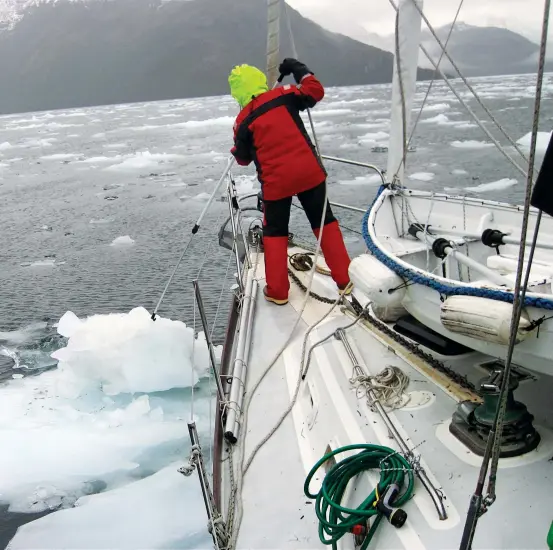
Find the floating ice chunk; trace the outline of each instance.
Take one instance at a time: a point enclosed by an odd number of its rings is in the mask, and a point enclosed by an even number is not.
[[[518,184],[516,179],[505,178],[500,180],[493,182],[482,184],[475,186],[466,188],[467,191],[471,191],[475,193],[478,193],[505,189],[512,186]]]
[[[135,241],[128,235],[124,235],[126,236],[120,236],[114,239],[110,245],[111,246],[131,245],[135,243]]]
[[[340,149],[358,149],[360,146],[360,144],[358,143],[344,143],[339,146]]]
[[[474,140],[466,140],[462,141],[455,141],[451,142],[451,146],[456,148],[475,149],[480,149],[489,147],[493,147],[493,143],[485,142]]]
[[[239,175],[235,177],[236,186],[236,190],[239,195],[250,193],[259,187],[258,181],[256,176]]]
[[[58,369],[66,375],[65,385],[68,395],[78,395],[88,387],[101,385],[105,394],[163,391],[173,388],[188,387],[207,371],[209,364],[202,355],[205,343],[198,339],[194,347],[195,363],[192,356],[193,331],[182,322],[159,318],[154,322],[145,308],[136,308],[127,314],[95,315],[84,320],[73,333],[66,347],[53,353],[52,357],[59,360]]]
[[[444,114],[439,114],[435,116],[427,119],[423,119],[419,121],[422,123],[435,123],[444,125],[445,124],[450,124],[450,121],[448,117]]]
[[[5,502],[13,503],[12,511],[38,511],[50,508],[53,500],[62,496],[69,500],[61,504],[71,505],[78,497],[90,492],[88,485],[91,481],[114,478],[122,479],[138,467],[137,458],[144,449],[156,447],[171,441],[183,441],[181,422],[163,422],[150,418],[135,419],[126,426],[93,425],[85,416],[74,409],[70,409],[73,413],[74,419],[68,415],[63,424],[52,426],[35,418],[35,425],[20,425],[18,429],[8,427],[0,428],[0,438],[3,448],[9,448],[11,452],[0,455],[0,478],[2,489],[0,498]],[[12,388],[25,383],[23,379],[11,381]],[[59,402],[50,402],[49,406],[65,406]]]
[[[111,223],[111,220],[105,219],[92,219],[88,222],[91,224],[106,224]]]
[[[56,260],[51,258],[46,258],[48,259],[40,260],[36,261],[29,264],[29,267],[55,267],[56,263]]]
[[[426,104],[423,110],[424,112],[429,111],[427,112],[436,111],[442,111],[447,110],[451,108],[451,105],[447,103],[440,103],[436,104]],[[416,107],[412,110],[416,111],[420,110],[420,105],[419,107]]]
[[[362,143],[377,143],[389,139],[389,134],[385,132],[375,132],[373,133],[368,133],[359,137],[359,141]]]
[[[316,117],[333,116],[338,116],[347,115],[353,113],[353,109],[328,109],[324,110],[320,109],[318,110],[316,109],[312,111],[312,116]]]
[[[468,173],[466,170],[460,169],[455,169],[450,172],[454,175],[468,175]]]
[[[342,185],[362,185],[382,183],[382,179],[378,175],[374,174],[373,175],[363,176],[358,176],[353,180],[345,180],[338,182]]]
[[[171,128],[199,128],[216,126],[231,127],[235,123],[235,118],[230,116],[224,116],[205,120],[201,120],[195,121],[195,120],[164,126]]]
[[[436,174],[424,172],[419,172],[421,173],[416,173],[409,176],[409,179],[420,181],[432,181],[435,175]]]
[[[202,497],[199,484],[191,482],[176,471],[183,463],[174,463],[151,476],[114,490],[80,498],[76,507],[54,513],[20,527],[15,537],[10,544],[10,550],[20,550],[39,547],[44,550],[106,548],[116,548],[120,550],[134,550],[138,548],[183,548],[192,542],[190,537],[205,521],[205,508],[190,504],[200,502]],[[193,537],[193,548],[207,548],[212,545],[207,535]]]
[[[551,132],[538,132],[537,139],[536,152],[543,155],[546,151],[552,134]],[[530,151],[532,134],[528,133],[517,141],[517,143],[520,147],[528,152]]]
[[[195,200],[197,200],[202,201],[207,200],[210,198],[210,194],[205,192],[201,193],[192,198]]]
[[[115,160],[119,160],[123,158],[124,157],[118,156],[113,157],[101,156],[90,157],[80,160],[80,162],[85,163],[93,163],[112,162]]]
[[[163,153],[153,154],[148,151],[143,152],[139,152],[120,163],[106,168],[103,170],[110,171],[132,171],[152,168],[153,167],[157,167],[161,164],[185,158],[181,155]]]
[[[78,155],[74,154],[69,154],[58,153],[60,154],[55,154],[43,156],[42,155],[41,160],[66,160],[74,158]]]
[[[13,344],[23,344],[37,339],[47,326],[47,322],[39,322],[37,323],[33,323],[18,330],[0,332],[0,341],[4,341]],[[12,356],[7,354],[8,350],[3,347],[3,353],[11,357]]]
[[[466,129],[473,128],[477,127],[477,124],[469,122],[462,121],[458,122],[453,121],[452,124],[455,128],[460,129]]]
[[[81,321],[72,311],[67,311],[61,318],[58,324],[57,330],[59,334],[65,337],[70,338],[74,333],[81,325]]]
[[[7,150],[12,148],[13,147],[8,141],[0,143],[0,151],[3,150]]]
[[[104,132],[100,132],[93,135],[92,136],[93,139],[102,139],[106,138],[106,134]]]

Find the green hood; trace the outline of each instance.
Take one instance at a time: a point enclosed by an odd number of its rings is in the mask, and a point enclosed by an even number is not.
[[[255,67],[245,64],[234,67],[229,76],[229,84],[232,97],[237,101],[242,109],[255,97],[260,95],[268,90],[267,80],[263,72]]]

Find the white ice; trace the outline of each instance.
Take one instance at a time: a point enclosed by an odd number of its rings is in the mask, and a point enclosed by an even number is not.
[[[56,263],[56,259],[47,258],[49,259],[40,260],[33,262],[29,264],[29,267],[55,267]]]
[[[471,187],[464,188],[468,191],[471,191],[475,193],[480,193],[485,192],[505,189],[512,186],[518,184],[516,179],[505,178],[500,180]]]
[[[388,139],[389,138],[389,134],[385,132],[375,132],[369,133],[363,135],[358,138],[361,143],[378,143]]]
[[[115,490],[79,499],[75,508],[60,511],[23,526],[9,546],[10,550],[27,550],[31,548],[40,548],[46,550],[116,548],[120,550],[135,550],[139,548],[184,548],[194,540],[197,547],[210,547],[209,535],[195,532],[197,526],[205,524],[205,511],[203,507],[200,486],[196,477],[186,478],[177,472],[182,463],[174,463],[151,476]]]
[[[18,330],[12,331],[6,331],[0,332],[0,340],[12,344],[24,344],[37,339],[39,335],[47,326],[47,322],[37,322],[26,326]]]
[[[325,109],[327,110],[320,109],[316,109],[312,111],[312,116],[317,118],[327,116],[339,116],[353,113],[353,110],[349,109]]]
[[[3,150],[11,149],[13,147],[8,141],[0,143],[0,151]]]
[[[125,246],[132,245],[136,242],[128,235],[124,235],[126,236],[120,236],[114,239],[110,245],[111,246]]]
[[[356,179],[350,180],[346,180],[338,181],[342,185],[353,185],[351,186],[360,185],[364,185],[377,184],[382,183],[382,179],[376,174],[364,176],[358,176],[354,178]]]
[[[256,176],[240,175],[235,177],[236,189],[238,195],[242,195],[251,193],[259,188],[259,184]]]
[[[536,152],[543,155],[546,151],[552,134],[551,132],[538,132],[537,139]],[[531,151],[530,150],[532,133],[528,133],[519,139],[517,143],[521,148],[527,152]]]
[[[56,154],[48,155],[41,157],[41,160],[66,160],[74,158],[78,155],[70,153],[67,154],[60,153]]]
[[[423,110],[424,112],[429,111],[427,112],[436,111],[442,111],[447,110],[451,108],[451,105],[447,103],[440,103],[436,104],[426,104]],[[420,105],[419,107],[415,107],[413,110],[417,111],[420,110]]]
[[[207,200],[210,198],[210,194],[205,192],[201,193],[200,193],[192,198],[195,200],[202,201]]]
[[[95,315],[85,320],[72,335],[66,347],[53,353],[52,357],[59,360],[59,370],[67,374],[65,388],[71,395],[78,396],[90,386],[101,386],[106,395],[125,393],[163,391],[173,388],[186,387],[192,383],[190,369],[192,358],[193,331],[182,322],[159,319],[153,322],[145,308],[136,308],[127,314]],[[207,349],[203,341],[198,341],[196,358],[207,359]],[[199,376],[206,373],[207,362],[203,361],[195,370],[193,380],[195,384]],[[156,353],[154,359],[151,354],[153,349]]]
[[[155,167],[159,166],[161,164],[185,158],[181,155],[174,154],[160,153],[155,154],[148,151],[138,152],[126,159],[122,162],[105,168],[106,171],[132,171]]]
[[[454,175],[467,175],[468,173],[466,170],[462,169],[455,169],[450,172]]]
[[[77,498],[104,488],[109,491],[160,469],[182,453],[186,432],[183,417],[191,418],[184,390],[206,373],[210,356],[202,333],[195,340],[192,330],[183,323],[159,317],[154,323],[145,309],[137,308],[126,314],[97,315],[81,320],[69,311],[60,320],[58,331],[69,338],[66,346],[51,355],[59,361],[58,368],[38,375],[8,382],[0,388],[0,448],[11,451],[0,454],[0,501],[8,503],[12,511],[38,511],[72,506]],[[207,401],[196,403],[195,411],[197,420],[207,419]],[[108,547],[117,548],[121,542],[114,540]],[[8,334],[10,340],[15,340],[15,334]]]
[[[462,141],[455,141],[451,142],[451,146],[456,148],[473,149],[480,149],[489,147],[493,147],[493,143],[485,142],[474,140],[466,140]]]
[[[408,175],[409,179],[420,181],[430,181],[434,178],[435,174],[431,173],[423,172],[419,172],[421,173],[416,173],[409,176]]]
[[[174,128],[199,128],[216,126],[220,126],[232,128],[235,121],[235,117],[227,116],[204,120],[200,120],[196,121],[194,120],[181,123],[174,124],[168,125],[165,127]]]

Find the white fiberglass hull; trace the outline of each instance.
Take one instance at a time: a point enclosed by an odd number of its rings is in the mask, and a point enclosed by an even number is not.
[[[452,331],[444,325],[444,303],[452,296],[469,294],[473,304],[486,306],[487,302],[478,302],[492,298],[504,304],[509,300],[504,297],[513,294],[519,246],[512,244],[501,245],[497,250],[485,245],[478,236],[486,229],[497,229],[514,240],[519,240],[522,220],[521,208],[497,202],[404,190],[398,193],[385,189],[375,202],[366,220],[366,238],[369,250],[381,262],[402,278],[403,284],[401,305],[416,319],[434,331],[472,349],[502,359],[506,357],[507,347],[506,342],[498,343],[475,331]],[[553,221],[544,217],[540,229],[539,238],[526,296],[530,304],[538,304],[544,307],[524,307],[524,315],[530,327],[515,347],[513,359],[515,363],[540,373],[553,374],[551,351],[553,347],[553,335],[551,282],[553,275]],[[454,249],[464,263],[451,256],[442,260],[434,254],[431,241],[440,237],[454,242]],[[416,238],[408,232],[413,223],[429,227]],[[528,238],[532,237],[536,215],[534,211],[531,216]],[[511,321],[506,318],[503,323]]]

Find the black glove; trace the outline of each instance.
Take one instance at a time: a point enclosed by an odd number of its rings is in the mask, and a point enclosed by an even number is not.
[[[301,80],[304,76],[308,74],[312,74],[306,65],[297,60],[293,58],[285,58],[279,67],[279,71],[282,75],[287,76],[293,74],[295,81],[299,84]]]

